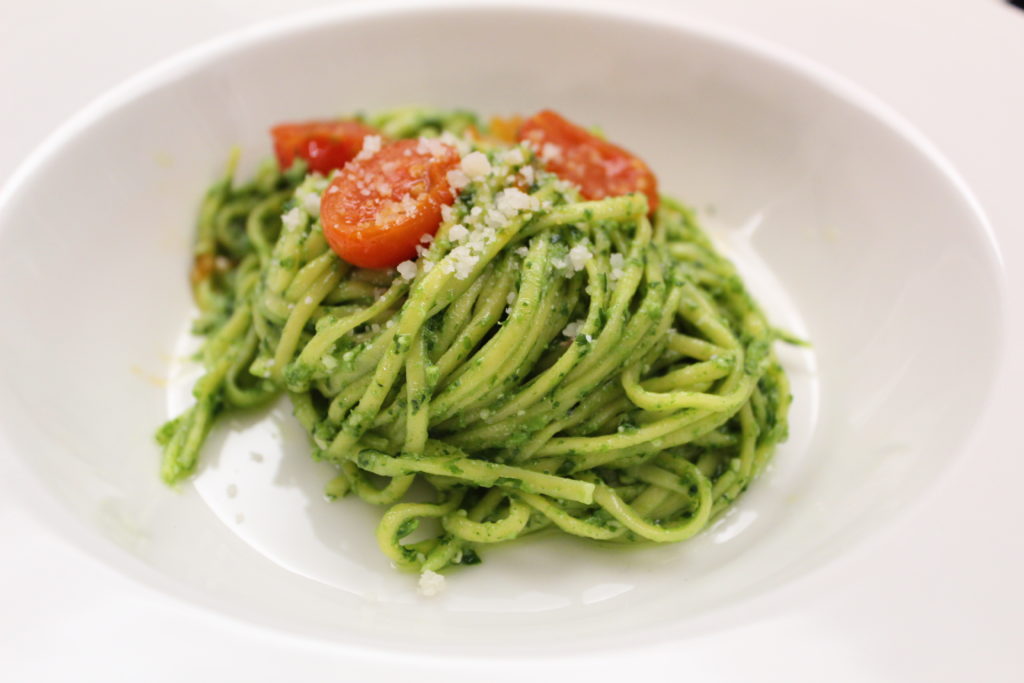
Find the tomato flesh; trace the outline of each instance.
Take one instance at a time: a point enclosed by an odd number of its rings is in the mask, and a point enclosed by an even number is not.
[[[593,134],[551,110],[543,110],[523,122],[518,131],[518,140],[532,143],[541,155],[547,169],[563,179],[579,186],[583,198],[594,199],[640,192],[647,196],[649,208],[652,214],[658,205],[657,180],[647,164],[628,151]]]
[[[437,141],[402,140],[385,145],[370,158],[353,160],[340,171],[321,197],[321,218],[324,234],[331,248],[345,261],[364,268],[387,268],[416,257],[415,248],[425,234],[435,234],[441,221],[441,207],[455,201],[446,175],[461,162],[455,147]]]
[[[342,168],[361,151],[365,137],[377,133],[373,128],[354,120],[340,120],[336,121],[316,121],[279,124],[271,129],[275,151],[280,167],[285,170],[289,168],[296,158],[302,158],[308,163],[310,171],[326,174],[333,170]]]

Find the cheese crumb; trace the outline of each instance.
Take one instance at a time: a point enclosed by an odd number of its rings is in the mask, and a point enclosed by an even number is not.
[[[442,575],[430,570],[426,570],[421,573],[418,584],[420,594],[426,597],[433,597],[444,591],[445,587],[445,579]]]
[[[460,190],[469,184],[469,177],[460,169],[453,169],[447,173],[446,178],[450,186],[455,190]]]
[[[355,160],[359,161],[368,159],[375,155],[381,148],[382,141],[380,135],[368,135],[363,138],[363,144],[360,152],[356,155]]]
[[[545,143],[542,148],[541,155],[542,160],[546,162],[560,158],[562,154],[562,150],[559,146],[552,143]]]
[[[623,267],[625,262],[622,254],[618,253],[612,253],[609,260],[612,267],[611,276],[612,281],[618,280],[620,278],[624,275]]]
[[[407,260],[399,264],[397,268],[398,273],[406,280],[411,280],[416,276],[418,269],[415,262]]]
[[[465,139],[457,137],[449,131],[445,131],[440,134],[439,140],[455,148],[461,156],[467,154],[472,148],[471,144]]]
[[[321,199],[319,194],[314,191],[296,192],[296,199],[301,203],[302,207],[309,216],[314,218],[320,216],[320,205]]]
[[[509,216],[514,216],[516,212],[512,209],[508,215],[499,210],[489,209],[484,217],[484,221],[489,229],[495,230],[503,228],[509,224]],[[509,209],[505,207],[507,211]]]
[[[563,336],[573,339],[576,337],[586,321],[582,320],[577,320],[579,321],[570,322],[562,331]]]
[[[424,244],[431,244],[434,240],[434,236],[429,233],[424,233],[420,238],[420,242]]]
[[[451,241],[460,242],[464,240],[469,236],[469,232],[467,228],[461,224],[456,224],[450,228],[448,235]]]
[[[523,179],[527,185],[533,185],[535,181],[534,167],[530,166],[523,166],[519,172]]]
[[[503,154],[502,159],[506,164],[517,165],[524,163],[525,159],[521,148],[517,147],[507,151]]]
[[[400,204],[400,208],[406,216],[412,218],[418,213],[418,205],[411,195],[407,194],[402,197]]]
[[[442,221],[446,223],[451,223],[454,219],[454,213],[451,205],[444,204],[441,208]]]
[[[461,169],[469,179],[474,180],[482,178],[491,173],[491,166],[486,156],[481,152],[475,151],[463,158],[460,164]]]
[[[467,278],[479,261],[479,256],[474,253],[469,245],[460,245],[452,250],[444,262],[445,271],[449,273],[454,273],[457,279],[463,280]]]
[[[591,252],[583,244],[577,244],[568,253],[569,260],[574,271],[578,272],[584,268],[586,263],[592,258]]]
[[[294,207],[282,216],[282,224],[286,231],[292,231],[296,229],[301,225],[303,217],[303,212],[298,207]]]
[[[537,210],[539,207],[539,202],[536,198],[529,195],[514,187],[503,189],[498,195],[496,199],[496,206],[499,212],[508,218],[512,218],[518,213],[523,210]]]
[[[443,158],[448,151],[448,146],[436,138],[420,137],[416,150],[419,154],[429,154],[435,158]]]

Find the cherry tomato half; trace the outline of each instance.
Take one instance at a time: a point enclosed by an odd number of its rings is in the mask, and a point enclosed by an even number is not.
[[[657,180],[647,164],[626,150],[596,136],[551,110],[543,110],[526,120],[519,129],[518,140],[532,142],[539,151],[547,169],[564,179],[579,186],[584,197],[589,200],[638,192],[646,194],[651,213],[658,206]]]
[[[374,129],[357,121],[349,120],[317,121],[279,124],[271,129],[275,151],[280,167],[287,170],[298,156],[308,162],[310,171],[326,174],[335,169],[343,168],[347,162],[354,158],[362,149],[364,137],[377,133]]]
[[[368,268],[392,267],[415,256],[415,248],[423,235],[435,233],[441,221],[441,207],[455,200],[446,177],[461,161],[454,147],[435,140],[426,143],[413,139],[388,143],[370,158],[353,160],[340,171],[321,197],[321,219],[325,236],[332,249],[343,259],[355,265]]]

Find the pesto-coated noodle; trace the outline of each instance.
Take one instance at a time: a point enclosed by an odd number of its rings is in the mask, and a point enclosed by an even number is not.
[[[297,163],[284,173],[268,163],[248,185],[233,185],[233,169],[209,190],[200,212],[193,285],[201,315],[195,329],[207,338],[199,356],[206,372],[194,387],[196,405],[160,429],[163,479],[176,483],[194,472],[204,438],[221,412],[265,404],[285,391],[312,440],[312,456],[335,464],[339,474],[326,485],[330,498],[352,493],[386,509],[376,533],[382,550],[397,566],[423,572],[478,562],[480,549],[547,528],[605,542],[673,542],[691,538],[732,503],[761,472],[786,434],[790,389],[771,348],[778,337],[730,263],[718,254],[686,208],[665,197],[651,216],[643,193],[585,201],[574,186],[547,172],[532,147],[464,136],[469,126],[488,131],[470,114],[403,109],[378,115],[369,121],[391,138],[445,135],[466,153],[468,144],[487,155],[491,171],[470,181],[444,216],[434,240],[424,240],[419,258],[396,271],[355,268],[334,254],[322,233],[318,201],[329,180]],[[437,519],[441,531],[426,540],[403,542],[423,519]],[[429,485],[434,499],[415,503],[408,496],[416,481]]]

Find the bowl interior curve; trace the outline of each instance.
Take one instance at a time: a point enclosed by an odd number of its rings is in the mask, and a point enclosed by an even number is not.
[[[858,98],[752,46],[700,29],[577,10],[462,9],[327,15],[212,49],[157,71],[149,83],[82,125],[35,165],[0,209],[0,393],[0,432],[58,499],[103,542],[121,547],[119,565],[230,614],[339,641],[426,651],[517,648],[543,652],[674,633],[715,609],[749,600],[800,577],[885,526],[955,458],[969,434],[993,374],[1000,326],[998,272],[982,221],[954,181],[916,142]],[[435,602],[417,599],[414,580],[391,569],[372,541],[377,512],[354,500],[326,504],[321,489],[329,473],[309,459],[305,437],[283,404],[266,413],[231,417],[211,438],[197,483],[172,492],[158,480],[153,429],[187,401],[186,325],[192,309],[186,279],[195,209],[206,186],[221,173],[231,145],[243,149],[243,175],[270,152],[267,128],[274,123],[412,103],[467,107],[489,114],[525,113],[548,106],[593,125],[649,161],[665,192],[693,205],[777,322],[813,342],[813,350],[783,349],[794,383],[793,433],[768,474],[712,530],[684,545],[622,553],[564,539],[540,538],[489,554],[483,566],[451,576],[447,593]]]

